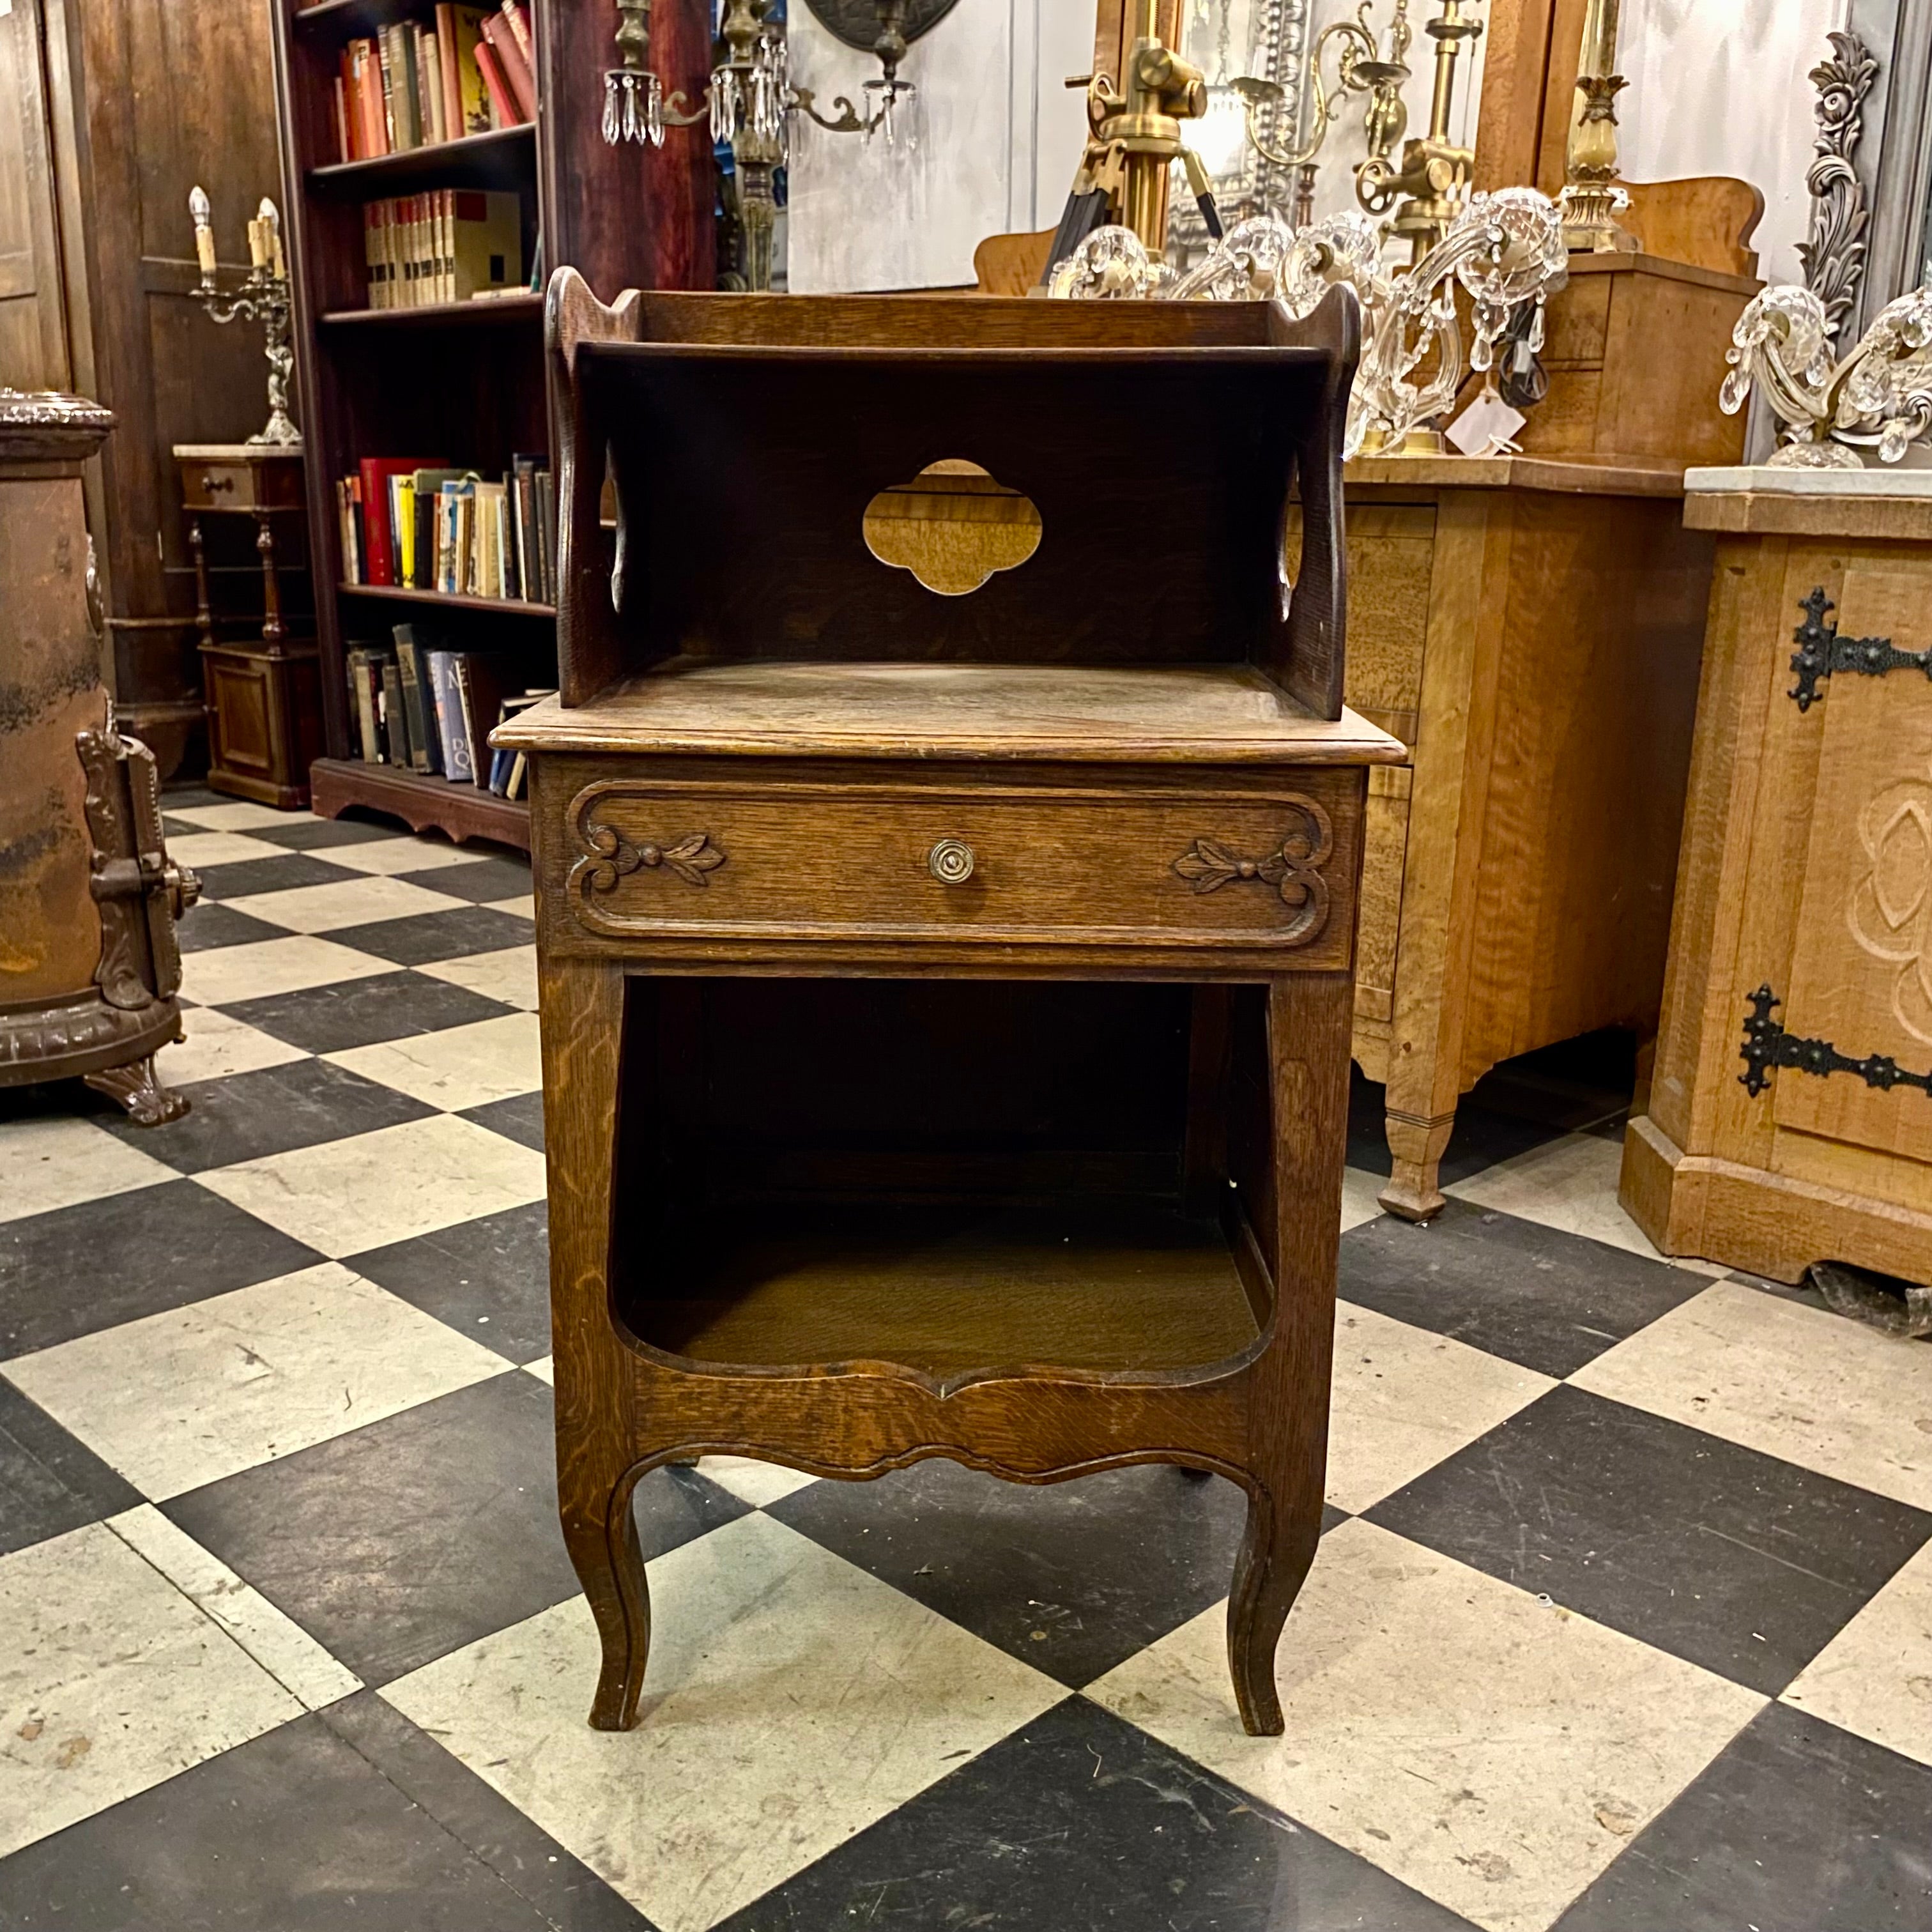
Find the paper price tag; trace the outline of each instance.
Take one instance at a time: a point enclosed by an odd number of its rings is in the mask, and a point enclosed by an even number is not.
[[[1508,443],[1528,420],[1524,415],[1502,401],[1498,395],[1486,390],[1478,396],[1447,430],[1446,439],[1454,448],[1467,456],[1487,454]]]

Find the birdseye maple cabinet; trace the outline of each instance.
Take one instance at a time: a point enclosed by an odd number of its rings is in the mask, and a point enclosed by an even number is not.
[[[1660,1033],[1647,1108],[1627,1129],[1620,1195],[1625,1208],[1659,1247],[1795,1282],[1816,1262],[1832,1260],[1923,1283],[1932,1280],[1932,496],[1924,472],[1814,474],[1736,468],[1691,472],[1686,521],[1716,536],[1718,550]]]
[[[1270,304],[1051,304],[1018,300],[626,294],[608,309],[570,269],[551,280],[546,321],[560,456],[560,693],[496,734],[532,760],[562,1521],[602,1638],[593,1724],[633,1724],[646,1667],[649,1603],[630,1502],[646,1471],[706,1452],[754,1455],[826,1477],[865,1478],[935,1455],[1028,1483],[1154,1460],[1229,1478],[1249,1498],[1228,1623],[1235,1698],[1251,1732],[1280,1732],[1273,1654],[1320,1532],[1360,872],[1368,772],[1401,746],[1345,708],[1340,441],[1360,320],[1346,291],[1298,324]],[[975,588],[948,521],[998,526]],[[1292,592],[1280,562],[1292,487],[1306,525]],[[619,509],[614,547],[598,514],[608,469]]]

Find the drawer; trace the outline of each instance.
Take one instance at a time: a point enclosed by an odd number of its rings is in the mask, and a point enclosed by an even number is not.
[[[300,460],[285,458],[262,464],[235,460],[182,459],[179,464],[184,506],[190,510],[246,511],[298,508],[303,502]]]
[[[603,781],[580,790],[566,811],[563,865],[546,865],[578,925],[602,936],[664,940],[947,941],[1012,946],[1066,944],[1175,956],[1203,947],[1317,951],[1324,965],[1347,962],[1359,836],[1359,772],[1309,772],[1282,788],[1168,790],[1017,786],[724,784]]]

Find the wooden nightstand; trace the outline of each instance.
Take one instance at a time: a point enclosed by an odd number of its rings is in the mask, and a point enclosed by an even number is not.
[[[1338,290],[1303,325],[1269,305],[628,295],[607,310],[572,270],[552,281],[548,327],[562,435],[561,693],[496,733],[532,758],[562,1515],[604,1645],[593,1724],[634,1722],[648,1646],[648,1601],[629,1502],[650,1468],[718,1451],[857,1479],[938,1456],[1028,1483],[1150,1460],[1220,1474],[1246,1491],[1250,1525],[1229,1600],[1229,1655],[1243,1722],[1279,1732],[1273,1653],[1320,1531],[1348,1083],[1354,938],[1368,770],[1402,747],[1344,707],[1340,438],[1358,329],[1353,296]],[[938,595],[891,494],[915,477],[1011,564],[963,595]],[[1306,530],[1292,595],[1279,562],[1291,482],[1298,478]],[[932,577],[952,580],[964,551],[928,503]],[[607,448],[619,484],[619,573],[598,514]]]
[[[313,636],[291,637],[285,616],[277,536],[277,520],[305,514],[302,450],[238,444],[175,446],[195,565],[210,760],[207,782],[211,788],[283,808],[301,808],[309,803],[309,765],[324,749],[316,646]],[[211,592],[203,518],[214,514],[248,516],[255,521],[263,586],[263,613],[259,638],[220,639]]]

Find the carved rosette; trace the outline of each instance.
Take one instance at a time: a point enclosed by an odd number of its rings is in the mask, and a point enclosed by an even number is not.
[[[1282,936],[1292,943],[1303,943],[1318,934],[1327,920],[1329,892],[1322,868],[1334,853],[1332,828],[1326,812],[1312,800],[1300,800],[1294,806],[1303,824],[1286,835],[1279,846],[1259,859],[1241,856],[1214,840],[1198,837],[1190,850],[1173,862],[1172,870],[1198,895],[1210,894],[1232,884],[1258,883],[1274,887],[1284,904],[1298,912]]]

